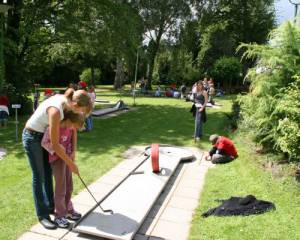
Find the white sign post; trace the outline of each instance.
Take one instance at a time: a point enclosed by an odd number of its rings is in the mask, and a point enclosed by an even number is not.
[[[12,108],[15,109],[15,117],[16,131],[16,141],[18,141],[18,109],[21,108],[21,104],[12,104]]]

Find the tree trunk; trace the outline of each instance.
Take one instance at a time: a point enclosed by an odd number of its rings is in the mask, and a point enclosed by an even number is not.
[[[154,67],[156,56],[159,48],[160,42],[160,40],[161,36],[158,36],[157,40],[155,42],[152,46],[152,49],[150,49],[149,64],[149,70],[147,78],[148,80],[147,85],[147,89],[152,90],[152,78]]]
[[[94,85],[95,79],[95,75],[94,66],[91,66],[91,80],[90,85]]]
[[[114,88],[117,90],[121,89],[123,84],[124,78],[123,63],[122,59],[118,58],[117,58],[116,75],[115,74]]]

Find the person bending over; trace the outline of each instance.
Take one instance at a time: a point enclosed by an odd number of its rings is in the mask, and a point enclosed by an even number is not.
[[[232,141],[225,137],[214,134],[212,135],[211,135],[209,139],[213,146],[211,150],[206,154],[205,159],[206,160],[211,160],[213,164],[222,163],[227,163],[232,161],[238,157],[237,151]]]

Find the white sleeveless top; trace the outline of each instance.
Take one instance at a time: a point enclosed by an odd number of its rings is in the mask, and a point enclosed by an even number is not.
[[[43,133],[46,129],[49,123],[48,115],[47,110],[49,107],[53,107],[57,108],[60,112],[60,120],[63,120],[64,117],[63,108],[64,103],[67,103],[67,99],[64,95],[58,94],[47,99],[41,103],[33,114],[29,119],[26,124],[26,127],[31,129],[35,131]]]

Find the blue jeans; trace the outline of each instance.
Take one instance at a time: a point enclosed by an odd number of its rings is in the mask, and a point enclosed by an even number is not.
[[[195,132],[194,137],[197,138],[201,138],[202,136],[202,120],[201,118],[202,112],[199,112],[199,108],[196,108],[195,123]]]
[[[93,125],[92,116],[88,116],[90,117],[87,117],[85,122],[86,124],[86,129],[87,131],[91,131],[93,127]]]
[[[54,209],[53,186],[52,176],[52,172],[48,157],[48,153],[42,148],[41,143],[43,133],[32,132],[25,129],[24,128],[22,136],[23,145],[29,161],[31,167],[32,173],[32,183],[33,195],[35,206],[36,212],[39,219],[45,218],[49,217],[49,215]]]

